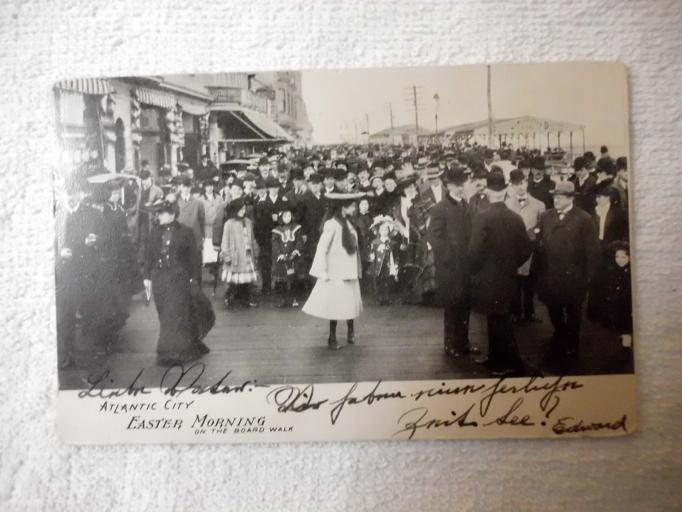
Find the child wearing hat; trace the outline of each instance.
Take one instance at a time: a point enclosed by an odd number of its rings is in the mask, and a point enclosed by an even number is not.
[[[336,328],[339,320],[345,320],[347,324],[347,343],[355,344],[354,321],[360,314],[363,308],[359,281],[362,271],[359,251],[358,234],[352,220],[356,207],[355,201],[364,195],[360,193],[351,193],[333,192],[326,195],[331,204],[330,212],[324,225],[309,274],[317,279],[315,285],[303,308],[304,312],[310,315],[329,320],[329,330],[328,347],[333,350],[341,348],[336,338]]]
[[[223,279],[227,285],[224,302],[227,309],[231,309],[235,304],[236,295],[239,288],[246,287],[248,294],[248,304],[252,307],[256,307],[255,294],[255,286],[258,277],[255,263],[258,257],[259,247],[254,237],[252,221],[246,215],[246,206],[243,199],[239,198],[230,202],[226,209],[228,219],[224,227],[221,248],[221,258],[223,262]]]
[[[272,229],[272,260],[271,277],[275,292],[279,299],[278,307],[299,307],[296,294],[305,278],[305,273],[303,267],[303,259],[304,245],[301,225],[293,222],[293,211],[289,205],[285,205],[279,213],[280,225]]]
[[[379,216],[375,220],[371,228],[376,235],[371,244],[371,248],[369,254],[369,265],[368,273],[372,277],[376,299],[380,305],[385,305],[390,303],[390,296],[398,280],[399,267],[398,264],[398,244],[394,235],[393,220],[390,216]]]

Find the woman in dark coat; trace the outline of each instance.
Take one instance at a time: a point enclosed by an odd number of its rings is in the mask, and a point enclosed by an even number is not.
[[[80,298],[78,308],[81,318],[82,333],[90,347],[96,351],[109,351],[116,340],[118,331],[123,327],[126,317],[118,305],[117,290],[113,277],[114,260],[111,253],[111,223],[104,214],[109,193],[105,187],[99,187],[92,190],[90,200],[85,204],[81,204],[76,212],[67,220],[66,231],[66,243],[73,253],[74,262],[80,283]]]
[[[605,181],[595,187],[596,207],[592,217],[598,234],[601,252],[601,264],[590,285],[589,295],[586,314],[591,320],[603,323],[608,323],[607,298],[607,276],[612,259],[611,246],[614,242],[623,242],[628,240],[628,221],[627,214],[620,206],[620,200],[618,192],[610,185],[610,181]]]
[[[163,201],[154,208],[158,211],[159,225],[152,228],[144,267],[145,287],[151,286],[160,324],[158,347],[158,363],[163,364],[176,364],[195,360],[210,351],[200,339],[209,331],[211,325],[205,325],[206,318],[212,316],[212,309],[208,316],[196,309],[196,297],[202,295],[199,287],[200,255],[192,229],[176,222],[176,204]]]

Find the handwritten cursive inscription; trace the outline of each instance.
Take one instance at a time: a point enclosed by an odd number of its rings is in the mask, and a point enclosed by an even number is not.
[[[330,403],[335,406],[330,410],[330,415],[332,426],[336,423],[342,411],[346,405],[350,405],[365,404],[369,406],[381,400],[394,399],[402,399],[406,398],[401,391],[385,393],[379,393],[378,390],[382,381],[378,381],[373,389],[368,393],[361,397],[357,397],[353,395],[358,386],[357,382],[352,384],[348,391],[343,397]]]
[[[514,414],[521,406],[524,402],[524,397],[519,397],[504,414],[488,422],[481,424],[485,427],[492,425],[496,425],[501,426],[505,425],[512,426],[532,426],[536,424],[531,419],[529,415],[517,416],[519,415]]]
[[[455,411],[450,411],[452,418],[445,419],[433,418],[427,418],[429,411],[427,407],[421,407],[412,409],[402,414],[398,420],[398,424],[402,424],[402,429],[394,433],[393,437],[397,436],[403,433],[409,433],[407,439],[412,439],[418,429],[425,429],[425,430],[451,427],[455,426],[464,428],[469,427],[478,427],[478,421],[469,420],[469,416],[474,408],[475,404],[471,404],[465,412],[459,414]]]
[[[526,382],[522,384],[509,384],[503,377],[483,390],[484,395],[479,402],[480,416],[484,417],[487,413],[494,399],[499,395],[512,394],[528,394],[545,391],[545,392],[540,398],[539,404],[540,408],[548,417],[558,405],[560,401],[559,394],[563,392],[582,388],[583,384],[577,381],[572,380],[562,381],[564,377],[559,375],[555,380],[548,382],[537,382],[538,377],[532,377]]]
[[[592,431],[609,430],[615,431],[620,430],[627,433],[627,427],[626,423],[627,419],[627,415],[623,415],[620,419],[610,422],[597,422],[585,423],[582,419],[578,419],[571,417],[566,417],[558,418],[552,427],[552,431],[558,435],[588,432]]]
[[[329,401],[325,399],[317,401],[313,401],[314,391],[314,385],[308,385],[300,389],[298,386],[286,385],[277,388],[269,392],[266,399],[269,404],[272,399],[277,406],[277,411],[281,413],[290,412],[303,412],[309,410],[318,410],[321,406]]]
[[[105,389],[105,385],[113,383],[113,379],[109,379],[110,373],[110,369],[105,369],[101,374],[93,376],[87,378],[89,389],[79,391],[78,398],[101,398],[106,399],[127,396],[135,396],[148,394],[152,393],[143,386],[137,383],[144,371],[144,368],[138,372],[132,382],[124,389]]]

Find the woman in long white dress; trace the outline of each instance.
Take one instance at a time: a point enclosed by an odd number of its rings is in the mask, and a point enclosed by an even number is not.
[[[333,350],[341,348],[336,337],[336,328],[339,320],[345,320],[347,324],[347,343],[355,344],[354,321],[360,314],[363,308],[359,280],[361,273],[361,261],[358,246],[358,233],[351,220],[356,208],[355,201],[365,194],[359,193],[351,193],[333,192],[326,195],[326,199],[333,201],[329,216],[324,225],[322,234],[318,243],[314,259],[309,274],[317,279],[316,283],[302,310],[309,315],[329,320],[330,329],[328,343],[328,347]]]

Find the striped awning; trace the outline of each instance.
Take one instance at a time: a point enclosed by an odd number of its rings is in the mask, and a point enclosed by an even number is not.
[[[218,106],[212,106],[211,110],[220,112],[224,112],[238,121],[252,132],[254,137],[246,139],[225,139],[223,140],[237,141],[241,140],[258,141],[258,140],[276,142],[293,142],[294,138],[285,130],[273,120],[265,115],[247,108],[240,107],[232,108],[234,107],[225,108]]]
[[[92,78],[86,78],[84,79],[77,79],[60,81],[55,84],[55,89],[77,92],[84,94],[95,95],[105,95],[115,93],[114,89],[106,79]]]
[[[176,104],[178,103],[177,98],[172,94],[157,90],[144,87],[137,87],[135,91],[138,99],[140,103],[154,106],[170,110],[174,109]]]

